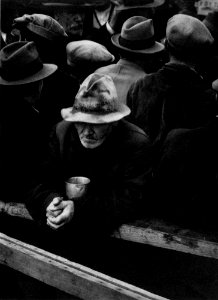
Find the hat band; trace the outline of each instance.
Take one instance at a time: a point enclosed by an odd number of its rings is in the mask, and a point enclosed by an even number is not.
[[[132,50],[141,50],[146,49],[151,47],[155,44],[155,40],[154,36],[151,37],[145,40],[140,40],[136,41],[128,40],[120,36],[119,38],[119,42],[121,46],[128,48]]]
[[[117,106],[116,108],[114,102],[110,103],[108,102],[106,106],[107,107],[103,107],[99,105],[96,103],[91,104],[85,103],[83,104],[79,103],[75,103],[72,109],[72,110],[76,112],[80,112],[89,114],[104,115],[111,113],[117,112]]]
[[[18,66],[17,65],[17,69],[14,65],[9,66],[5,64],[5,67],[3,64],[0,70],[1,77],[5,80],[10,81],[18,80],[23,79],[32,75],[33,75],[39,71],[43,68],[43,64],[41,60],[38,57],[37,59],[25,65],[26,64]]]

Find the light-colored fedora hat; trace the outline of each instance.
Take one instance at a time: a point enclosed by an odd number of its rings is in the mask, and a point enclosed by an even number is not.
[[[115,85],[111,77],[107,75],[102,75],[97,73],[93,73],[86,78],[82,84],[76,96],[75,101],[73,107],[62,109],[61,114],[64,120],[74,122],[81,122],[95,124],[101,124],[114,122],[119,120],[130,114],[130,109],[126,105],[119,102]]]
[[[53,64],[43,64],[40,59],[39,55],[34,42],[21,41],[9,44],[2,48],[0,52],[0,85],[19,85],[34,82],[46,78],[57,70],[57,66]]]
[[[153,19],[148,19],[142,16],[133,16],[125,21],[123,25],[120,33],[116,34],[111,37],[112,43],[117,47],[123,50],[134,53],[151,54],[163,51],[164,45],[156,41],[155,40],[153,23]]]

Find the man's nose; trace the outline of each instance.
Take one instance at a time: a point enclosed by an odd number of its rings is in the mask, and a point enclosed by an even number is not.
[[[83,133],[87,135],[92,134],[93,134],[93,130],[92,125],[91,127],[88,123],[84,128]]]

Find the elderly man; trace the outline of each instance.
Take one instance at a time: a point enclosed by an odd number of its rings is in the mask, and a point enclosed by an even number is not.
[[[33,192],[30,200],[27,205],[30,212],[35,218],[55,229],[63,227],[68,228],[67,224],[76,231],[85,228],[87,239],[89,230],[96,234],[100,232],[109,232],[123,222],[136,218],[142,213],[143,202],[148,201],[143,196],[143,190],[146,189],[147,197],[149,188],[151,155],[149,141],[144,132],[136,126],[121,119],[130,114],[130,109],[125,105],[119,103],[116,90],[111,77],[105,75],[91,74],[82,84],[72,107],[62,110],[63,121],[58,123],[51,137],[50,150],[48,157],[43,165],[41,177]],[[66,198],[65,183],[68,178],[73,176],[89,177],[90,181],[86,193],[80,197],[76,195],[71,199]]]

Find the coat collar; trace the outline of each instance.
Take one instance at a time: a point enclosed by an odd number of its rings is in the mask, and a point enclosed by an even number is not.
[[[117,65],[123,65],[128,66],[135,69],[142,70],[144,71],[142,67],[132,61],[130,61],[126,59],[120,59],[117,63]]]

